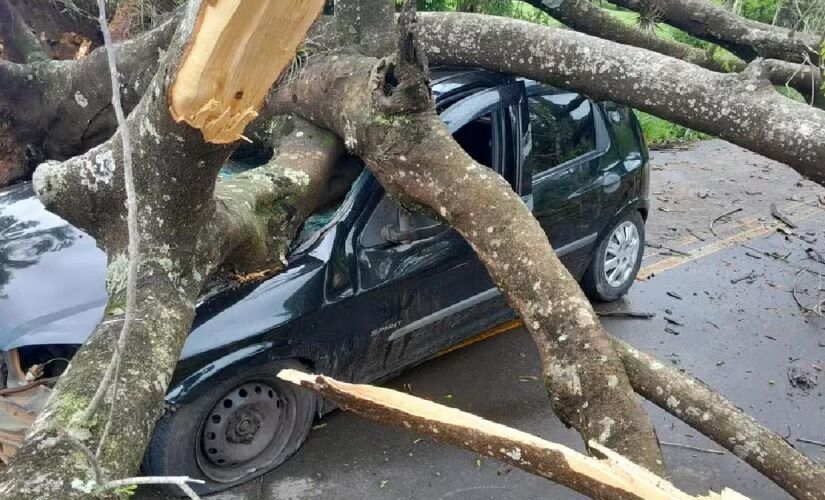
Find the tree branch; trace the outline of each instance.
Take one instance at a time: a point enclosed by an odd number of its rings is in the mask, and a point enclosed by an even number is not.
[[[795,497],[802,499],[825,499],[825,468],[798,452],[782,437],[762,426],[718,393],[699,380],[672,369],[650,356],[633,348],[623,341],[613,337],[613,345],[620,356],[629,376],[631,385],[641,395],[707,436],[739,457]]]
[[[806,56],[817,65],[822,38],[814,34],[790,31],[786,29],[745,19],[707,0],[657,0],[655,5],[658,12],[666,23],[683,30],[696,37],[724,47],[746,61],[750,61],[758,56],[795,62],[803,62]],[[646,3],[641,0],[617,0],[615,4],[641,13],[646,9]]]
[[[350,151],[360,156],[390,194],[429,208],[455,227],[473,248],[497,285],[528,326],[540,353],[547,387],[556,413],[566,424],[574,426],[587,441],[594,440],[620,452],[652,470],[663,473],[663,467],[653,428],[627,381],[624,370],[581,289],[552,251],[546,235],[520,198],[505,180],[468,156],[452,138],[426,99],[417,108],[406,102],[411,93],[395,93],[405,85],[396,73],[387,77],[389,62],[356,55],[335,54],[314,57],[298,75],[270,96],[269,106],[277,112],[292,112],[332,130],[343,138]],[[386,103],[396,95],[406,103],[397,107]],[[409,110],[397,115],[387,111],[399,109]]]
[[[620,102],[682,125],[714,135],[790,166],[803,175],[821,183],[825,181],[825,113],[777,94],[768,81],[750,79],[741,75],[715,73],[685,62],[633,47],[615,44],[579,33],[490,16],[452,13],[422,13],[419,17],[422,43],[433,63],[468,65],[523,76],[586,94],[592,98]]]
[[[21,63],[30,63],[44,61],[49,59],[38,39],[14,7],[8,0],[0,0],[0,35],[4,41],[4,45],[11,55],[10,60]]]
[[[626,24],[587,0],[562,0],[558,1],[538,0],[527,0],[527,3],[547,13],[572,29],[591,35],[621,43],[647,49],[697,65],[713,71],[722,72],[738,71],[745,68],[745,63],[737,60],[732,61],[732,66],[721,63],[705,51],[674,40],[668,40],[657,36],[653,30],[646,30]]]
[[[680,491],[672,484],[595,442],[588,445],[605,459],[588,457],[566,447],[456,409],[385,388],[341,382],[322,375],[312,375],[287,368],[278,374],[279,378],[314,391],[363,417],[431,437],[437,441],[468,449],[553,481],[595,499],[686,500],[699,498]],[[746,499],[741,495],[727,489],[720,494],[712,493],[700,499]]]

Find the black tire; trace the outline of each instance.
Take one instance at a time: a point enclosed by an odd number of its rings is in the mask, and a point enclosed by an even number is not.
[[[610,302],[615,301],[625,295],[633,283],[641,266],[644,249],[645,233],[644,222],[639,212],[634,211],[627,214],[610,228],[600,242],[587,270],[582,278],[581,285],[586,295],[592,300],[604,302]],[[638,249],[635,253],[635,259],[629,273],[625,279],[621,280],[621,284],[610,283],[605,273],[605,262],[611,237],[617,229],[628,222],[635,226],[639,239]]]
[[[146,475],[159,476],[184,476],[204,480],[206,484],[192,484],[193,490],[202,495],[217,492],[248,481],[280,465],[302,445],[310,430],[316,413],[316,396],[310,392],[280,380],[276,375],[281,369],[288,368],[306,371],[306,367],[295,360],[282,360],[259,365],[241,374],[217,383],[210,390],[193,401],[165,414],[157,423],[143,462],[143,470]],[[164,485],[161,489],[170,496],[181,496],[181,492],[176,486]],[[206,448],[207,439],[219,439],[219,444]],[[236,455],[258,453],[242,462]]]

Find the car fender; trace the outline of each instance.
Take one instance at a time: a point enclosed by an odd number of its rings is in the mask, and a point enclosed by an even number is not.
[[[332,345],[323,343],[292,345],[286,344],[277,346],[271,341],[264,341],[242,347],[208,363],[174,384],[168,392],[165,398],[166,403],[173,407],[189,403],[203,394],[220,381],[239,375],[254,366],[278,360],[293,359],[303,362],[310,370],[320,373],[332,373],[335,367],[335,351]]]

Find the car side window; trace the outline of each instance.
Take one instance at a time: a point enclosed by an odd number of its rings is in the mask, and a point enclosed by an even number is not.
[[[592,103],[585,97],[576,93],[562,92],[529,97],[530,122],[532,130],[532,148],[526,160],[534,176],[570,160],[577,158],[596,149],[596,136]]]
[[[361,235],[360,240],[361,245],[367,248],[373,247],[386,243],[412,241],[429,237],[445,229],[439,222],[421,213],[410,213],[386,195],[374,210]],[[495,119],[499,111],[494,111],[472,120],[454,133],[453,137],[464,150],[474,159],[481,164],[492,168],[494,155]]]

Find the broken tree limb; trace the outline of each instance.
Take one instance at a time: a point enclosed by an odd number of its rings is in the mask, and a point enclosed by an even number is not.
[[[474,66],[522,76],[586,94],[592,98],[620,102],[688,127],[717,136],[758,153],[789,165],[801,174],[819,182],[825,182],[825,112],[791,100],[777,93],[768,81],[751,79],[744,75],[715,73],[682,61],[639,48],[618,44],[579,33],[499,17],[458,13],[422,13],[418,16],[422,43],[432,63]]]
[[[686,500],[691,499],[746,499],[741,495],[726,488],[719,494],[697,497],[684,493],[667,481],[597,443],[590,443],[591,448],[607,458],[601,459],[586,456],[566,447],[456,409],[393,390],[368,385],[344,383],[322,375],[314,375],[286,368],[277,375],[281,379],[312,390],[365,418],[402,428],[491,457],[550,480],[593,498],[604,499]]]
[[[310,26],[319,14],[324,4],[324,0],[281,0],[247,1],[238,0],[226,2],[202,2],[196,23],[197,29],[185,52],[168,92],[169,110],[175,120],[184,122],[201,131],[206,142],[224,144],[239,140],[247,124],[255,118],[262,101],[283,70],[291,63]],[[276,30],[280,36],[271,36]]]
[[[796,498],[803,499],[825,499],[825,467],[819,465],[796,450],[781,436],[765,428],[718,393],[699,380],[670,368],[649,355],[635,349],[623,341],[613,337],[613,345],[623,362],[633,387],[641,395],[707,436],[746,462]]]

